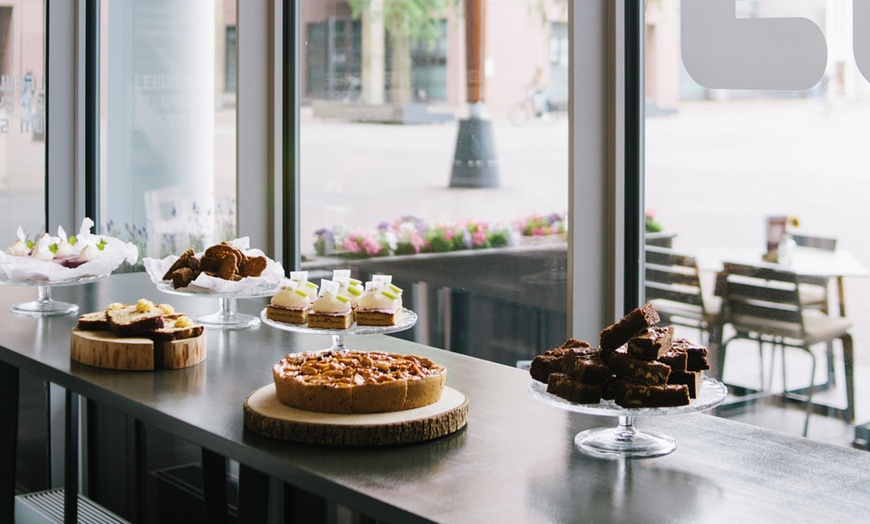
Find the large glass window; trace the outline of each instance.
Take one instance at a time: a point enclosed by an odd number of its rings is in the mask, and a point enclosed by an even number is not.
[[[551,92],[566,100],[567,85],[566,13],[554,14],[555,23],[540,18],[524,0],[490,3],[482,19],[453,2],[410,2],[433,7],[422,16],[406,2],[384,1],[308,1],[301,3],[301,25],[306,45],[302,63],[301,168],[301,213],[302,265],[313,281],[331,277],[333,268],[350,268],[361,281],[376,273],[390,274],[405,293],[404,304],[421,315],[416,329],[406,335],[424,343],[512,365],[564,342],[567,332],[566,215],[568,207],[568,120],[547,101]]]
[[[109,0],[101,3],[100,60],[100,215],[103,232],[137,243],[143,256],[159,257],[182,252],[189,247],[199,249],[236,235],[235,93],[236,11],[234,0]]]
[[[45,215],[45,0],[15,0],[0,3],[0,236],[10,242],[16,238],[16,229],[21,226],[29,238],[34,238],[46,228]]]
[[[761,390],[775,395],[729,412],[746,421],[800,434],[804,427],[803,402],[783,401],[783,390],[794,400],[802,400],[810,390],[810,353],[781,346],[814,336],[815,321],[836,333],[846,318],[851,320],[850,332],[854,340],[856,423],[870,420],[870,408],[860,394],[867,384],[870,301],[870,254],[863,226],[867,163],[863,140],[870,130],[870,81],[855,59],[861,56],[859,28],[870,21],[850,2],[760,0],[755,2],[681,2],[666,0],[648,4],[646,34],[646,200],[650,238],[659,245],[696,258],[708,315],[724,311],[725,364],[717,371],[737,394]],[[800,284],[796,297],[802,306],[804,330],[783,331],[762,304],[746,310],[732,299],[721,309],[726,292],[733,299],[738,293],[737,283],[722,283],[726,262],[793,273]],[[844,408],[849,404],[842,343],[836,339],[829,350],[824,343],[811,346],[816,359],[814,403]],[[808,436],[847,445],[852,440],[852,427],[832,417],[812,416]],[[647,254],[647,293],[663,296],[649,285],[665,259]],[[677,326],[678,333],[697,340],[708,335],[694,328]],[[770,402],[794,404],[797,410],[769,409]],[[760,297],[771,303],[785,298],[772,290]],[[731,338],[746,333],[753,339],[762,334],[765,342]]]

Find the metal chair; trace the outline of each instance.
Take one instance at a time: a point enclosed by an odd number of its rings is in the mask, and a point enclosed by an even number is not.
[[[690,327],[698,329],[702,343],[716,342],[718,338],[720,299],[711,293],[704,293],[699,274],[696,258],[691,255],[662,247],[645,245],[645,300],[655,306],[664,323]]]
[[[805,402],[807,414],[802,435],[807,435],[810,414],[814,411],[812,398],[815,387],[815,357],[812,346],[831,342],[838,339],[842,341],[845,374],[847,405],[845,409],[821,407],[824,414],[832,412],[849,422],[854,421],[853,342],[849,330],[853,324],[847,318],[827,315],[816,309],[804,309],[799,297],[799,280],[795,273],[774,268],[726,263],[716,291],[722,295],[722,319],[724,324],[730,324],[736,332],[732,337],[724,341],[718,354],[720,370],[724,368],[726,350],[729,343],[737,339],[757,340],[760,350],[766,342],[783,349],[783,395],[785,399]],[[805,389],[789,390],[786,383],[785,348],[803,349],[810,357],[812,362],[809,387]]]
[[[815,307],[827,313],[829,310],[829,278],[825,277],[809,277],[803,276],[798,278],[800,283],[799,290],[802,304],[806,307]],[[837,244],[837,238],[823,237],[793,234],[792,237],[795,242],[796,246],[823,250],[826,251],[835,251]]]

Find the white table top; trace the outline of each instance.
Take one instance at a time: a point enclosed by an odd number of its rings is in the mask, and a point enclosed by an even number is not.
[[[849,251],[840,249],[829,251],[819,249],[800,247],[796,247],[790,265],[784,265],[767,263],[762,260],[763,250],[750,248],[701,248],[695,251],[700,271],[720,272],[723,267],[723,262],[731,262],[788,269],[800,275],[805,276],[850,277],[870,277],[870,270]]]

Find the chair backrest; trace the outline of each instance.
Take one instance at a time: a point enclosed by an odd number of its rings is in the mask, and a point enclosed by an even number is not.
[[[722,308],[725,323],[730,323],[739,331],[752,331],[787,337],[803,338],[804,334],[802,311],[798,290],[798,278],[794,272],[780,269],[725,262],[722,274],[717,281],[717,293],[722,294]]]
[[[649,245],[645,247],[645,301],[660,299],[672,301],[698,308],[700,313],[704,314],[704,304],[698,270],[697,259],[693,256],[670,249]]]
[[[835,238],[812,236],[796,234],[791,234],[797,246],[826,250],[827,251],[836,251],[837,239]]]

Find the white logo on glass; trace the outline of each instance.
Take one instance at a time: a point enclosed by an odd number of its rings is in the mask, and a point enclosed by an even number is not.
[[[824,74],[827,61],[827,45],[821,29],[813,22],[804,18],[765,18],[737,19],[736,14],[736,0],[683,0],[681,4],[681,36],[682,58],[687,71],[697,83],[708,88],[724,89],[807,90],[817,84]],[[855,35],[862,34],[858,29],[858,4],[863,5],[862,10],[867,10],[866,2],[855,2]],[[870,72],[870,56],[863,56],[866,67],[861,71],[866,78]],[[865,29],[864,41],[870,37]]]

